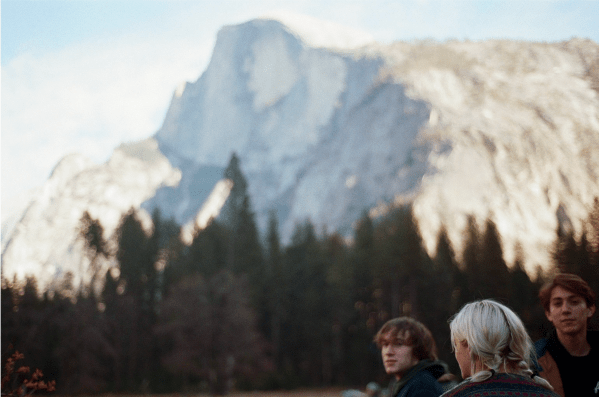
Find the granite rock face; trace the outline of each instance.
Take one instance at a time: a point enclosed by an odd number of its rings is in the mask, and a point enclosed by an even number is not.
[[[121,215],[133,207],[151,212],[154,208],[188,226],[219,209],[205,204],[219,192],[226,192],[219,180],[233,152],[239,157],[259,226],[265,227],[269,210],[276,209],[283,239],[288,240],[296,224],[309,218],[319,230],[338,231],[351,238],[354,223],[367,211],[374,217],[380,216],[396,205],[412,201],[428,249],[433,253],[439,226],[444,223],[458,252],[467,216],[473,214],[482,223],[488,216],[496,222],[509,263],[516,242],[522,245],[528,270],[547,265],[560,213],[578,232],[599,190],[599,46],[592,41],[577,39],[562,43],[540,43],[505,41],[465,42],[421,42],[381,45],[339,29],[312,22],[309,30],[282,20],[260,19],[221,29],[210,64],[195,83],[187,83],[174,94],[162,128],[145,141],[119,147],[107,164],[93,165],[77,156],[64,159],[42,190],[12,227],[3,227],[2,258],[4,275],[44,274],[47,279],[69,272],[83,274],[86,266],[77,237],[78,220],[86,209],[104,225],[107,239],[113,235]]]

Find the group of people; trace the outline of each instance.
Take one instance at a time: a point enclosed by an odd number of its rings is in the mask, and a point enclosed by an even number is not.
[[[453,350],[464,380],[459,384],[454,376],[449,373],[446,364],[438,360],[435,341],[427,327],[414,319],[407,317],[392,319],[382,326],[374,340],[381,351],[385,371],[394,378],[385,393],[389,397],[473,397],[478,396],[599,397],[599,332],[587,330],[588,322],[595,312],[595,294],[586,282],[576,275],[568,274],[559,274],[539,291],[539,297],[548,320],[553,324],[554,328],[549,336],[533,344],[521,319],[508,307],[493,300],[479,300],[467,304],[450,319],[450,333]]]

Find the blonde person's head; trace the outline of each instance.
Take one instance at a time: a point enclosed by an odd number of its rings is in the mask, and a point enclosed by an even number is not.
[[[470,352],[470,366],[471,381],[482,381],[488,379],[496,372],[516,373],[522,375],[532,376],[531,363],[533,353],[534,355],[533,345],[524,325],[518,316],[506,306],[492,300],[482,300],[466,304],[450,321],[451,342],[454,349],[458,343],[467,345]],[[551,389],[551,387],[547,381],[537,376],[533,379],[541,385]]]

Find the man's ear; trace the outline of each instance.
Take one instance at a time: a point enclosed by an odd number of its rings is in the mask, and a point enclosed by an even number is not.
[[[588,307],[589,311],[588,318],[590,318],[594,315],[596,308],[596,306],[595,305]]]

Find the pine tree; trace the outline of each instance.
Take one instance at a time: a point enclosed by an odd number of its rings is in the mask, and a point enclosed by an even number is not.
[[[523,320],[526,323],[530,322],[532,317],[531,310],[537,303],[536,300],[537,291],[533,283],[524,268],[523,250],[521,244],[518,243],[515,248],[515,259],[510,274],[509,293],[508,304]]]
[[[152,337],[152,328],[156,318],[156,298],[158,291],[156,263],[158,259],[158,236],[154,233],[147,235],[136,215],[135,211],[131,210],[124,215],[117,230],[118,247],[117,253],[120,269],[120,279],[123,283],[124,289],[124,297],[121,301],[119,316],[123,313],[127,313],[129,317],[127,324],[121,326],[124,338],[122,342],[121,358],[125,363],[127,388],[132,389],[137,389],[151,378],[151,360],[154,349]]]
[[[226,268],[230,246],[229,241],[230,235],[229,231],[216,221],[212,221],[205,229],[197,230],[195,236],[189,249],[182,262],[183,266],[180,277],[196,274],[201,274],[210,276]]]
[[[596,197],[594,200],[593,206],[589,214],[588,220],[589,230],[589,244],[591,248],[592,256],[592,261],[594,265],[599,267],[599,197]]]
[[[228,231],[227,268],[237,274],[244,274],[249,277],[250,295],[254,306],[261,308],[259,324],[261,329],[266,328],[268,320],[263,303],[267,287],[265,283],[265,261],[259,234],[255,222],[246,180],[241,171],[239,158],[234,152],[224,173],[224,177],[230,180],[233,185],[229,196],[221,212],[221,218],[224,226]]]
[[[264,258],[258,232],[251,207],[251,201],[247,190],[248,186],[245,178],[241,171],[239,158],[234,152],[224,173],[224,177],[232,181],[233,185],[229,196],[222,210],[221,215],[224,226],[230,230],[228,257],[228,265],[231,270],[237,273],[248,273],[253,283],[258,283],[262,279],[264,270]]]
[[[588,262],[585,262],[581,267],[581,277],[586,280],[599,297],[599,197],[596,197],[594,201],[593,206],[589,214],[587,222],[587,233],[584,233],[587,239],[586,252],[588,256]],[[595,316],[596,319],[599,316]]]
[[[14,344],[17,337],[16,332],[16,318],[15,311],[17,310],[16,301],[16,297],[17,291],[14,290],[14,286],[2,276],[1,293],[0,301],[1,307],[1,351],[5,352],[9,350],[9,346]]]
[[[461,299],[460,306],[474,299],[482,299],[479,283],[480,278],[481,280],[480,269],[480,261],[479,256],[481,240],[476,219],[472,214],[467,217],[467,225],[464,234],[464,247],[462,255],[462,266],[466,281],[466,288],[460,297]]]
[[[86,253],[90,260],[90,269],[91,274],[90,289],[90,295],[94,296],[94,289],[98,287],[97,284],[102,280],[99,280],[99,273],[101,270],[101,262],[102,258],[107,258],[109,255],[108,245],[103,236],[104,232],[103,228],[99,221],[92,218],[88,211],[85,211],[80,221],[80,226],[79,233],[85,244]]]
[[[265,305],[268,309],[268,315],[265,317],[269,320],[267,324],[268,328],[265,333],[271,342],[273,347],[273,355],[275,364],[278,370],[282,363],[281,356],[281,339],[283,311],[282,301],[284,296],[283,257],[278,228],[278,219],[275,211],[270,211],[267,235],[266,266],[265,283],[266,289],[264,295]]]
[[[577,260],[577,244],[574,231],[569,222],[563,223],[558,215],[557,221],[556,238],[552,252],[554,263],[559,272],[578,274],[579,270]],[[560,210],[563,210],[563,206],[560,204]]]
[[[580,240],[577,246],[577,250],[576,261],[578,269],[578,275],[585,280],[590,283],[594,281],[599,275],[597,269],[593,268],[592,259],[592,249],[589,242],[588,237],[588,232],[584,226],[581,235]]]
[[[286,294],[283,304],[284,311],[283,328],[287,330],[282,336],[282,350],[284,355],[283,360],[289,362],[293,372],[300,375],[303,379],[316,385],[322,372],[322,343],[327,340],[327,333],[330,328],[328,304],[327,298],[328,294],[325,263],[320,246],[312,222],[306,221],[297,225],[292,236],[291,241],[284,254],[284,268],[283,275]],[[301,363],[307,360],[313,364],[312,368],[307,368]]]
[[[372,339],[376,329],[376,324],[373,320],[378,311],[375,295],[374,276],[374,271],[373,267],[376,262],[375,233],[375,226],[368,213],[364,212],[355,229],[354,243],[350,248],[348,261],[345,265],[353,278],[350,282],[351,293],[348,294],[348,308],[352,310],[353,315],[344,327],[345,337],[343,352],[344,359],[343,374],[339,379],[363,385],[375,378],[380,366],[380,356],[373,350]]]
[[[573,230],[565,231],[566,232],[560,230],[558,234],[554,256],[554,261],[560,272],[578,274],[579,268],[577,261],[577,253],[578,249]]]
[[[148,237],[145,232],[133,209],[131,209],[128,213],[124,215],[117,230],[118,247],[117,252],[117,257],[120,269],[120,278],[126,282],[126,293],[138,297],[144,296],[144,285],[147,280],[147,272],[150,266],[147,262],[146,257],[145,248],[148,242]]]
[[[86,243],[86,248],[92,257],[95,257],[99,255],[104,255],[105,257],[109,253],[106,241],[105,241],[103,236],[104,232],[103,228],[99,221],[92,218],[88,211],[85,211],[80,221],[80,234]]]
[[[353,258],[354,278],[353,283],[355,287],[354,296],[354,304],[358,302],[367,303],[371,301],[373,289],[373,279],[372,264],[376,255],[375,251],[374,234],[374,225],[371,218],[365,212],[357,225],[355,235],[355,242],[352,254]]]
[[[156,208],[152,213],[152,219],[154,227],[153,233],[158,240],[158,245],[160,249],[166,248],[179,238],[180,232],[180,227],[177,223],[173,218],[165,219],[162,215],[160,209]]]
[[[509,296],[509,270],[504,258],[500,235],[494,222],[489,217],[485,225],[480,254],[480,278],[478,284],[483,298],[490,298],[499,300],[505,302]]]
[[[417,222],[414,216],[412,205],[400,209],[400,230],[404,233],[400,233],[401,239],[399,240],[398,253],[407,270],[406,275],[406,285],[408,292],[409,311],[403,313],[421,319],[424,314],[422,308],[427,305],[424,300],[428,297],[421,292],[427,290],[427,281],[431,279],[432,261],[424,248],[424,244],[419,229]]]
[[[324,268],[326,279],[326,286],[329,292],[325,297],[328,301],[327,319],[330,326],[327,335],[331,338],[326,342],[323,352],[323,359],[322,378],[325,384],[330,384],[334,381],[342,381],[346,379],[348,374],[342,369],[342,364],[347,361],[346,353],[343,343],[346,329],[356,323],[355,311],[354,307],[359,289],[355,279],[356,270],[349,251],[346,246],[344,239],[340,234],[336,233],[325,237],[321,244],[324,262]],[[362,284],[368,280],[361,280]]]
[[[440,293],[436,298],[442,297],[436,300],[444,305],[447,313],[455,313],[459,308],[460,297],[462,286],[460,283],[463,277],[457,263],[455,252],[448,236],[445,226],[442,226],[438,233],[436,253],[434,260],[436,277],[439,283]]]
[[[229,271],[223,270],[207,278],[197,275],[182,279],[161,304],[160,319],[156,332],[165,343],[162,361],[168,371],[183,375],[187,381],[199,378],[207,383],[212,394],[223,395],[228,393],[233,379],[243,377],[251,378],[264,369],[267,363],[264,352],[264,344],[257,330],[256,317],[250,303],[247,283],[244,277],[235,275]]]
[[[460,297],[465,287],[464,282],[464,278],[457,264],[453,247],[449,239],[446,229],[443,224],[438,233],[436,252],[434,259],[434,271],[429,284],[429,291],[434,291],[434,294],[428,294],[432,299],[428,300],[429,304],[425,311],[427,323],[438,344],[440,357],[447,362],[451,362],[450,348],[443,349],[442,347],[450,346],[449,330],[445,321],[438,321],[441,319],[446,320],[459,310]]]
[[[72,306],[70,311],[64,315],[63,322],[64,341],[57,350],[56,354],[60,362],[61,381],[58,385],[65,392],[70,394],[89,393],[97,393],[105,391],[110,379],[110,368],[109,364],[117,353],[112,345],[108,324],[97,310],[96,299],[84,298],[78,300],[76,304]]]

